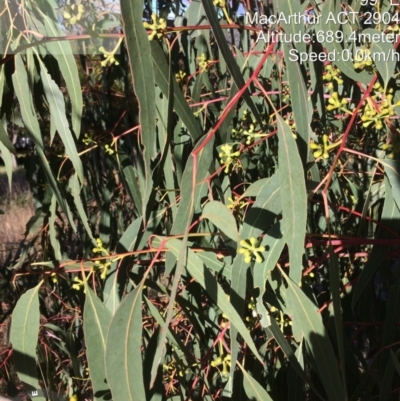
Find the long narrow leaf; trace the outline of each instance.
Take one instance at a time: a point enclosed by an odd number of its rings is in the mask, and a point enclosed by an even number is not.
[[[281,270],[281,272],[286,279],[288,286],[287,293],[287,302],[292,314],[293,326],[297,326],[302,332],[317,368],[319,375],[330,401],[341,401],[345,400],[345,394],[336,361],[333,349],[329,339],[320,314],[317,313],[317,308],[297,285]]]
[[[10,341],[12,344],[14,353],[13,354],[14,360],[19,377],[21,381],[24,385],[26,390],[36,390],[38,387],[38,380],[36,366],[36,349],[38,340],[40,319],[39,302],[38,293],[43,283],[41,281],[37,286],[29,290],[21,296],[16,305],[13,312],[10,334]]]
[[[290,266],[290,276],[296,283],[300,282],[302,267],[302,258],[304,251],[304,242],[306,230],[307,212],[307,196],[303,169],[296,143],[290,129],[281,116],[277,114],[277,119],[279,143],[278,155],[279,159],[279,176],[281,185],[280,189],[281,193],[283,220],[282,227],[284,236],[289,248]]]
[[[142,287],[137,287],[134,291],[129,294],[121,304],[111,321],[107,336],[106,344],[105,365],[107,381],[110,388],[114,400],[137,401],[141,401],[146,400],[143,378],[143,371],[141,350],[142,342]]]
[[[155,119],[156,115],[155,104],[155,81],[151,54],[151,50],[147,34],[143,25],[142,15],[138,10],[143,10],[143,0],[121,0],[121,12],[125,36],[129,58],[135,93],[138,99],[139,107],[139,117],[141,128],[141,142],[143,146],[142,152],[144,156],[145,166],[145,186],[142,195],[143,208],[147,207],[147,201],[150,195],[153,184],[151,174],[151,160],[155,155],[156,133],[156,123]],[[146,210],[142,210],[142,215],[145,220]]]
[[[60,89],[49,74],[43,62],[40,61],[40,74],[45,94],[50,108],[50,112],[54,119],[55,125],[65,147],[65,150],[75,169],[81,183],[83,183],[84,177],[82,163],[77,151],[73,136],[69,128],[69,124],[66,116],[65,103],[63,96]]]
[[[109,397],[109,387],[106,382],[106,375],[104,363],[106,347],[106,336],[112,317],[110,312],[102,303],[89,286],[85,285],[86,296],[83,319],[83,327],[87,350],[87,354],[90,376],[93,387],[93,393],[96,400],[107,400]]]

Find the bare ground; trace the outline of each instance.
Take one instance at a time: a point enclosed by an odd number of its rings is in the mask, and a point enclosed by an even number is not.
[[[32,197],[29,191],[29,186],[25,177],[25,173],[23,169],[18,169],[13,174],[11,192],[6,174],[0,173],[0,261],[0,267],[3,266],[10,254],[14,254],[17,249],[25,231],[25,226],[34,213],[34,206]]]

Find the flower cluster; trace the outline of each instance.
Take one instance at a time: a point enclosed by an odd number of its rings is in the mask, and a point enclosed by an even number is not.
[[[185,81],[186,77],[186,73],[184,71],[180,71],[176,74],[175,75],[176,81],[177,83],[181,83]]]
[[[224,351],[223,347],[222,340],[218,340],[218,350],[219,356],[209,364],[213,367],[217,367],[217,368],[222,365],[222,371],[220,371],[222,378],[226,378],[229,377],[229,372],[231,365],[231,357],[230,353],[224,355]],[[225,322],[221,322],[221,327],[224,327],[223,324],[225,325]],[[226,318],[223,313],[221,317]]]
[[[199,66],[201,70],[206,70],[209,65],[210,61],[209,61],[204,53],[201,54],[201,55],[197,57],[198,63]]]
[[[151,30],[151,32],[149,36],[149,40],[153,40],[155,38],[160,39],[162,38],[167,27],[167,24],[165,20],[166,19],[160,18],[159,19],[155,13],[152,14],[152,19],[153,23],[151,24],[147,22],[144,22],[143,25],[145,28]]]
[[[372,67],[373,62],[371,57],[371,53],[370,49],[364,47],[358,51],[355,57],[355,61],[353,64],[354,68],[363,70],[365,68]]]
[[[247,322],[247,326],[248,330],[254,329],[260,319],[256,309],[257,307],[256,303],[253,297],[251,297],[249,301],[247,306],[249,311],[251,312],[251,316],[246,316],[245,321]]]
[[[281,88],[281,92],[280,90],[281,96],[281,101],[284,103],[289,103],[291,102],[290,89],[289,85],[282,85]]]
[[[85,132],[84,137],[82,140],[83,143],[88,146],[93,143],[93,144],[97,143],[94,141],[94,138],[93,133],[86,133]]]
[[[331,96],[328,100],[327,111],[340,110],[351,115],[352,111],[349,110],[345,107],[349,102],[347,98],[342,98],[340,101],[338,92],[333,92]]]
[[[104,149],[107,154],[111,155],[115,153],[114,149],[110,146],[111,145],[106,144]]]
[[[265,247],[263,246],[259,246],[258,244],[258,240],[254,237],[252,237],[247,240],[241,240],[240,242],[241,248],[239,248],[238,253],[244,255],[244,259],[245,263],[249,263],[251,262],[254,257],[257,263],[261,263],[263,260],[261,253],[265,251]]]
[[[229,203],[227,205],[228,209],[231,209],[235,217],[242,221],[243,219],[243,209],[249,204],[245,201],[240,199],[240,197],[237,197],[233,195],[235,197],[228,197],[228,201]]]
[[[223,12],[225,17],[229,24],[233,23],[229,16],[227,10],[226,4],[226,0],[214,0],[213,3],[214,6],[221,8]]]
[[[104,260],[99,260],[95,261],[94,265],[92,268],[92,272],[98,271],[100,270],[102,271],[100,277],[104,280],[107,276],[107,274],[111,264],[111,261],[107,261],[103,259]],[[97,247],[94,247],[92,251],[96,254],[104,254],[105,256],[109,256],[109,255],[108,251],[104,248],[102,241],[99,237],[97,240],[96,238]]]
[[[297,135],[296,124],[294,120],[295,119],[289,118],[285,118],[284,120],[285,122],[289,127],[292,133],[292,136],[295,138],[293,139],[297,139]]]
[[[220,372],[222,377],[224,378],[228,378],[229,376],[229,372],[231,364],[231,355],[229,354],[225,355],[227,356],[222,357],[218,357],[209,364],[213,367],[217,367],[221,365],[222,365],[222,371]]]
[[[232,129],[231,137],[234,139],[241,140],[245,139],[246,145],[250,145],[257,138],[262,138],[267,136],[267,134],[262,133],[262,129],[256,129],[257,121],[253,118],[252,118],[251,114],[248,110],[244,110],[242,117],[238,120],[237,128]]]
[[[324,134],[323,136],[322,134],[322,145],[314,142],[310,144],[310,149],[314,151],[313,154],[315,158],[318,158],[322,156],[323,159],[328,159],[329,157],[329,151],[340,145],[342,141],[340,139],[337,143],[329,144],[329,140],[328,135]]]
[[[281,331],[283,332],[286,327],[292,326],[292,320],[286,315],[284,315],[282,311],[273,306],[272,305],[269,311],[270,315],[275,318],[276,321],[280,326]]]
[[[67,27],[74,25],[81,20],[85,11],[85,7],[81,4],[78,5],[74,4],[72,5],[65,5],[63,14],[65,27],[69,28]]]
[[[101,62],[101,66],[104,67],[108,65],[109,63],[111,64],[115,63],[115,65],[119,65],[119,63],[115,58],[115,51],[109,52],[103,47],[105,46],[101,46],[99,49],[100,52],[104,54],[105,59]]]
[[[85,281],[81,280],[79,277],[75,277],[73,281],[74,281],[74,285],[73,283],[72,288],[79,291],[79,290],[84,289],[85,285]],[[85,293],[85,290],[84,291]]]
[[[334,88],[334,82],[335,80],[338,85],[342,85],[344,81],[341,77],[341,71],[336,67],[332,67],[332,65],[327,65],[325,68],[326,72],[324,76],[323,75],[323,80],[328,81],[328,89],[333,90]]]
[[[238,159],[240,155],[239,151],[232,152],[233,148],[233,147],[228,144],[226,144],[221,146],[221,152],[219,153],[220,161],[222,165],[225,165],[225,168],[224,172],[227,173],[229,172],[230,165],[234,163]]]
[[[367,99],[361,118],[364,129],[374,123],[376,129],[379,130],[383,129],[384,125],[384,120],[396,114],[392,107],[400,105],[400,101],[393,105],[392,103],[393,99],[393,89],[389,90],[389,92],[386,96],[381,102],[379,106],[375,107],[373,101],[383,94],[383,89],[378,82],[374,87],[378,93],[377,95],[371,97],[371,99]]]
[[[400,138],[397,136],[392,136],[391,139],[391,143],[387,143],[383,144],[379,147],[382,150],[386,152],[386,158],[390,159],[394,159],[398,160],[399,159],[400,151]]]
[[[235,197],[235,199],[231,198],[233,197],[228,197],[229,205],[228,203],[227,207],[232,210],[241,209],[245,207],[246,207],[247,203],[244,201],[240,200],[240,198]]]
[[[389,26],[388,25],[387,30],[390,32],[394,32],[392,33],[399,32],[400,30],[400,26],[397,24]]]

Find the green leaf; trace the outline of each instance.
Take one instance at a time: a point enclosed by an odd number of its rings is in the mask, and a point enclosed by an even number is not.
[[[200,0],[192,0],[188,8],[185,13],[187,20],[187,26],[199,26],[206,25],[207,21],[204,9],[202,4]],[[190,32],[191,39],[201,34],[200,30],[195,29]]]
[[[226,206],[220,202],[216,201],[212,201],[207,203],[203,209],[201,219],[208,219],[228,237],[238,244],[239,241],[239,234],[237,228],[236,221],[230,210]]]
[[[126,297],[114,315],[109,326],[106,343],[105,365],[107,381],[110,387],[112,395],[114,400],[135,401],[141,401],[146,400],[146,397],[143,380],[143,371],[141,350],[142,342],[142,286],[139,286]]]
[[[55,125],[65,147],[65,151],[72,163],[82,184],[84,180],[83,167],[75,145],[74,139],[70,130],[66,114],[64,97],[60,89],[49,74],[43,62],[39,58],[40,66],[40,74],[44,91],[49,105],[50,112],[53,116]]]
[[[255,202],[246,214],[243,226],[240,232],[240,238],[245,240],[251,237],[259,237],[261,233],[269,229],[273,221],[281,210],[280,189],[280,185],[279,174],[275,174],[267,180],[262,180],[263,184],[258,189],[258,194]],[[239,315],[243,315],[246,294],[247,282],[247,273],[250,263],[246,263],[242,254],[237,254],[232,265],[232,272],[236,273],[231,275],[231,288],[230,292],[231,302]],[[239,344],[236,338],[235,328],[231,328],[231,334],[232,364],[235,364],[239,349]],[[263,238],[267,243],[268,239],[268,234]],[[233,380],[233,372],[231,369],[231,384]],[[262,269],[261,265],[256,263],[258,269]],[[282,239],[278,244],[284,245]],[[280,237],[280,231],[278,227],[279,234],[276,235]],[[264,257],[268,252],[264,252]],[[267,255],[268,258],[273,255]]]
[[[239,198],[239,200],[241,200],[247,197],[255,197],[260,193],[262,188],[271,180],[271,176],[270,178],[265,178],[257,180],[251,184]],[[275,175],[274,173],[273,178]],[[278,177],[277,174],[276,177]]]
[[[298,2],[290,0],[279,0],[278,6],[280,11],[286,16],[303,15],[305,12],[308,4],[302,4]],[[294,18],[288,18],[288,21],[282,21],[281,25],[284,31],[288,36],[300,33],[301,37],[303,36],[306,27],[304,23],[294,23],[296,22]],[[300,53],[302,52],[306,52],[306,44],[304,40],[301,40],[296,43],[292,43]],[[289,84],[291,89],[291,93],[292,97],[295,92],[292,88],[289,79]],[[296,63],[289,63],[285,63],[288,69],[290,64],[298,64]],[[285,52],[285,56],[288,61],[288,58]],[[294,99],[292,99],[292,104],[294,104]]]
[[[312,355],[315,364],[320,378],[330,401],[343,401],[345,398],[345,394],[341,380],[334,352],[320,314],[317,312],[317,308],[296,284],[281,270],[281,272],[286,279],[288,286],[286,293],[288,306],[293,320],[293,326],[297,326],[302,332],[309,350]]]
[[[86,353],[88,361],[90,377],[92,382],[94,398],[97,400],[109,400],[109,387],[106,382],[106,372],[104,363],[106,348],[106,339],[107,333],[112,317],[110,311],[104,306],[100,300],[89,286],[85,285],[86,296],[83,317],[83,328],[85,337],[86,349]]]
[[[119,269],[117,268],[119,261],[114,261],[111,265],[109,270],[105,281],[103,294],[104,300],[104,305],[111,313],[113,317],[120,304],[120,297],[118,291],[118,275]]]
[[[74,203],[80,217],[80,221],[83,225],[89,237],[92,241],[93,245],[96,246],[96,242],[94,238],[90,227],[88,221],[88,219],[80,194],[81,187],[78,180],[77,174],[73,174],[70,178],[68,183],[69,189],[74,200]]]
[[[392,359],[387,359],[386,368],[383,375],[383,379],[381,383],[380,384],[380,388],[379,401],[385,401],[390,400],[390,396],[392,388],[393,377],[395,372],[395,368]]]
[[[0,140],[0,158],[3,160],[5,167],[9,185],[10,192],[12,188],[12,182],[13,162],[13,156],[12,154],[6,146]],[[0,126],[2,126],[1,122],[0,121]]]
[[[17,55],[15,57],[15,71],[12,77],[13,86],[19,102],[22,118],[26,128],[35,144],[40,163],[43,168],[50,186],[57,198],[57,201],[68,218],[72,228],[76,233],[76,227],[67,203],[61,194],[56,181],[50,168],[49,162],[46,158],[43,148],[43,142],[39,125],[32,101],[32,93],[28,81],[27,73],[23,62],[21,56]]]
[[[400,363],[397,358],[392,349],[390,349],[390,355],[395,369],[399,376],[400,376]]]
[[[162,156],[161,160],[165,159],[165,163],[161,166],[160,162],[157,168],[163,169],[163,173],[165,180],[166,194],[166,198],[171,206],[172,218],[174,222],[177,215],[177,206],[175,200],[175,192],[173,191],[175,188],[174,171],[174,167],[172,159],[171,145],[171,141],[168,135],[168,124],[175,116],[173,112],[169,112],[169,103],[168,98],[160,93],[160,95],[156,97],[156,108],[158,123],[157,123],[160,145],[161,143],[161,149],[165,149],[166,154]],[[162,174],[158,175],[161,179]]]
[[[353,310],[356,306],[368,284],[375,274],[375,273],[380,266],[386,255],[391,249],[391,245],[383,245],[379,244],[374,246],[362,271],[359,279],[354,290],[352,301]],[[393,231],[397,230],[399,224],[400,214],[399,210],[394,200],[392,191],[387,178],[385,178],[385,185],[386,195],[381,217],[381,221],[384,222],[385,226]],[[381,226],[379,226],[375,236],[376,239],[392,239],[393,235]],[[363,308],[361,304],[359,308]]]
[[[177,83],[173,80],[174,107],[176,112],[188,130],[194,144],[202,136],[202,132],[198,123],[182,93]],[[169,69],[166,57],[161,48],[159,43],[152,41],[151,46],[151,54],[153,61],[153,65],[156,83],[160,88],[164,96],[168,97],[169,89],[168,71]]]
[[[400,161],[396,160],[385,159],[385,162],[387,166],[387,168],[385,168],[385,173],[390,184],[393,198],[399,209],[400,211]]]
[[[374,41],[371,45],[371,56],[382,79],[384,83],[384,91],[386,94],[387,86],[389,81],[393,76],[393,75],[397,61],[395,54],[395,50],[392,43],[387,43],[379,41]],[[370,35],[378,34],[380,36],[383,32],[376,29],[365,29],[363,33]]]
[[[151,50],[147,34],[143,25],[142,14],[136,11],[143,9],[143,0],[121,0],[121,14],[129,58],[135,93],[137,97],[139,105],[139,117],[141,128],[141,133],[140,137],[143,148],[141,153],[144,155],[145,167],[145,175],[144,186],[142,192],[142,198],[143,206],[142,215],[145,219],[146,214],[147,202],[153,187],[153,182],[151,174],[151,160],[156,156],[156,123],[155,119],[156,115],[155,104],[155,82]]]
[[[135,174],[135,169],[126,153],[122,149],[118,148],[118,161],[122,179],[125,188],[127,192],[133,201],[135,206],[135,210],[137,211],[139,215],[141,214],[143,209],[142,200],[141,189],[137,182],[137,178]]]
[[[14,146],[10,140],[6,131],[4,127],[2,122],[0,120],[0,141],[8,150],[10,152],[14,154],[15,154],[15,150]]]
[[[322,400],[325,400],[318,392],[315,388],[313,384],[310,382],[306,372],[304,371],[304,367],[300,364],[297,358],[295,353],[293,351],[292,346],[285,337],[280,328],[277,322],[272,318],[269,325],[266,330],[270,337],[273,337],[284,353],[288,359],[293,369],[302,380],[307,383],[317,396]],[[300,342],[299,347],[302,347],[302,342]]]
[[[305,384],[300,375],[298,374],[293,366],[290,366],[287,377],[288,393],[288,399],[292,401],[303,401],[304,395]],[[298,345],[295,354],[296,360],[298,361],[300,368],[304,369],[304,362],[303,347],[302,342]]]
[[[56,224],[56,210],[57,204],[55,195],[53,194],[52,198],[51,199],[49,223],[49,227],[50,241],[52,247],[54,251],[54,255],[56,260],[59,261],[62,259],[61,250],[60,244],[57,237]]]
[[[341,289],[340,268],[338,258],[336,254],[333,250],[332,246],[330,246],[329,249],[330,258],[329,263],[329,275],[332,298],[333,311],[334,315],[335,328],[337,340],[340,362],[341,372],[343,387],[345,394],[345,399],[347,399],[346,376],[346,365],[345,358],[344,341],[343,324],[341,314],[341,302],[340,295]]]
[[[232,266],[230,264],[224,263],[224,261],[219,260],[214,252],[201,252],[196,255],[202,260],[202,261],[206,267],[216,272],[221,274],[227,278],[229,281],[231,278],[231,268]]]
[[[289,83],[291,102],[292,109],[297,131],[299,135],[298,143],[301,159],[304,165],[307,161],[309,138],[309,133],[311,118],[309,111],[308,105],[310,102],[310,97],[308,93],[300,67],[299,62],[286,62],[286,70]],[[285,57],[286,61],[290,59],[290,48],[287,43],[283,43]],[[290,3],[298,3],[296,2],[290,1]]]
[[[352,50],[350,46],[352,43],[339,43],[339,40],[333,40],[331,44],[330,41],[326,41],[321,45],[330,53],[335,55],[333,63],[339,68],[341,72],[357,82],[368,84],[373,77],[365,71],[357,73],[354,68],[352,60],[345,61],[341,59],[343,52],[343,45],[348,46],[346,48],[351,55]],[[341,2],[337,1],[327,1],[321,6],[322,14],[319,25],[316,29],[322,30],[326,35],[329,31],[334,33],[340,31],[341,27],[337,18],[332,18],[332,14],[335,17],[341,10]]]
[[[277,222],[265,235],[261,245],[265,246],[266,250],[264,263],[256,264],[253,270],[254,282],[254,288],[260,287],[259,297],[257,299],[257,310],[261,317],[261,323],[263,327],[268,327],[270,320],[265,308],[263,300],[263,296],[265,292],[265,285],[272,271],[275,267],[280,257],[285,244],[281,231],[280,222]]]
[[[119,241],[117,249],[117,253],[126,252],[131,252],[134,248],[138,235],[139,231],[142,226],[143,221],[141,217],[136,219],[127,227],[127,228],[121,237]]]
[[[36,366],[36,361],[37,357],[36,352],[39,330],[40,321],[39,300],[38,293],[43,283],[42,280],[37,286],[27,291],[18,301],[13,311],[10,334],[10,341],[13,347],[13,356],[16,368],[19,378],[24,385],[26,391],[38,389],[38,380]]]
[[[248,373],[246,369],[244,369],[242,365],[238,362],[238,365],[242,371],[243,375],[243,383],[244,389],[248,398],[253,401],[273,401],[265,389]]]
[[[14,89],[20,104],[20,109],[23,121],[25,126],[35,143],[35,145],[43,149],[43,142],[40,130],[39,123],[37,119],[32,100],[32,91],[29,86],[27,74],[24,63],[20,55],[15,55],[15,71],[12,77]]]
[[[197,156],[195,184],[193,200],[193,204],[194,210],[191,209],[192,203],[192,192],[193,168],[193,157],[190,157],[186,164],[182,179],[181,193],[181,198],[178,209],[178,218],[174,222],[171,230],[171,234],[180,234],[184,232],[187,222],[192,220],[193,212],[197,213],[201,211],[201,199],[202,189],[207,187],[207,183],[205,180],[212,165],[214,152],[214,137],[202,148],[205,137],[203,137],[197,144],[194,150],[201,148]]]
[[[81,131],[81,127],[83,104],[82,92],[77,65],[70,43],[68,41],[58,40],[46,43],[45,46],[51,55],[56,59],[67,88],[71,105],[71,117],[72,127],[76,138],[79,138]],[[46,15],[42,14],[44,21],[44,25],[47,36],[54,37],[65,36],[60,27]]]
[[[227,67],[232,76],[233,79],[239,90],[245,86],[245,81],[238,65],[227,42],[226,37],[220,25],[212,0],[201,0],[206,14],[209,21],[220,51],[226,62]],[[251,97],[248,87],[243,95],[244,98],[254,117],[261,123],[260,115]]]
[[[264,363],[245,325],[240,317],[229,301],[229,299],[213,275],[204,266],[202,261],[190,248],[186,248],[187,252],[187,261],[186,268],[191,276],[203,287],[214,302],[215,302],[222,312],[224,312],[231,323],[236,329],[261,363]],[[179,257],[182,247],[182,241],[174,239],[169,239],[166,244],[167,248],[172,252],[176,259]],[[159,237],[155,237],[154,242],[153,240],[155,246],[159,246],[161,242]]]
[[[400,319],[400,283],[399,281],[391,287],[389,293],[387,304],[387,308],[385,316],[383,332],[382,341],[382,351],[380,354],[380,371],[383,375],[389,356],[389,350],[386,348],[396,341],[397,323]]]
[[[290,276],[296,283],[300,283],[302,268],[302,258],[304,251],[304,242],[306,230],[307,212],[307,197],[303,167],[300,158],[297,148],[296,142],[289,127],[280,115],[277,115],[277,120],[279,143],[278,153],[280,186],[283,218],[282,227],[283,234],[289,249],[290,267]]]
[[[240,232],[240,239],[247,239],[251,237],[259,237],[264,232],[268,231],[278,214],[282,213],[281,188],[279,175],[279,171],[272,176],[270,178],[259,180],[261,185],[254,184],[250,186],[241,199],[245,196],[256,196],[256,200],[246,214],[243,225]]]

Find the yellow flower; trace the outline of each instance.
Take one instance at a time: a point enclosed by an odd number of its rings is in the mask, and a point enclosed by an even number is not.
[[[152,19],[153,23],[151,24],[147,22],[144,22],[143,25],[145,28],[151,30],[151,32],[149,36],[149,40],[153,40],[156,36],[158,38],[156,39],[161,39],[167,27],[167,25],[166,21],[162,18],[159,19],[155,13],[152,14]]]
[[[56,284],[57,282],[58,284],[58,278],[56,273],[51,273],[50,277],[52,282]]]
[[[109,52],[103,47],[105,46],[101,46],[99,49],[100,52],[104,54],[105,59],[101,62],[101,66],[104,67],[109,63],[111,64],[115,63],[115,65],[119,65],[119,63],[115,58],[115,52]]]
[[[82,281],[79,277],[75,277],[73,281],[76,283],[72,285],[72,288],[79,291],[80,290],[83,288],[84,288],[85,284],[83,280]]]
[[[106,252],[105,248],[103,246],[102,240],[99,238],[97,238],[96,241],[97,247],[95,247],[92,249],[93,253],[100,253],[104,251]]]
[[[228,203],[227,208],[234,210],[237,209],[241,209],[245,207],[246,207],[247,203],[245,201],[241,201],[240,198],[235,197],[235,199],[231,198],[233,197],[228,197],[229,205]]]
[[[240,151],[231,152],[233,148],[233,147],[228,144],[226,144],[221,146],[221,150],[222,150],[219,154],[221,164],[226,166],[225,167],[225,173],[229,173],[229,168],[232,163],[237,160],[237,159],[240,155]]]
[[[95,142],[93,138],[93,134],[92,133],[88,134],[90,133],[85,133],[84,138],[82,140],[83,143],[88,146],[89,145],[92,143],[96,143]]]
[[[209,61],[210,60],[207,60],[206,56],[204,53],[197,57],[197,58],[199,66],[202,70],[204,70],[208,67]]]
[[[244,259],[245,263],[250,263],[254,256],[254,259],[255,257],[257,263],[261,263],[263,260],[262,254],[260,253],[265,251],[265,247],[263,246],[257,246],[258,242],[256,238],[254,237],[249,238],[251,239],[245,240],[241,240],[240,242],[241,248],[239,248],[238,253],[244,255]]]
[[[327,72],[323,77],[323,81],[324,80],[329,82],[329,89],[333,89],[333,85],[332,81],[335,80],[340,85],[342,85],[344,81],[343,80],[340,76],[341,72],[337,67],[334,67],[333,69],[332,65],[329,65],[325,68]]]
[[[366,67],[371,67],[373,63],[371,56],[371,52],[370,49],[364,47],[362,48],[357,50],[356,56],[355,57],[355,61],[353,64],[354,68],[359,69],[363,69]]]
[[[74,25],[81,20],[85,11],[85,7],[81,4],[78,5],[74,4],[72,5],[65,5],[64,10],[63,16],[64,18],[64,25],[67,27]]]
[[[114,154],[115,153],[113,149],[112,149],[110,145],[106,144],[105,147],[105,152],[110,155]]]
[[[328,135],[324,134],[323,136],[322,134],[322,145],[312,142],[309,146],[311,150],[314,150],[313,154],[315,158],[318,158],[322,156],[325,160],[329,158],[329,151],[333,149],[341,144],[342,140],[339,140],[339,141],[335,143],[329,144],[329,140]]]
[[[178,83],[180,83],[185,80],[186,76],[186,73],[183,71],[179,71],[179,73],[175,74],[177,84]]]

